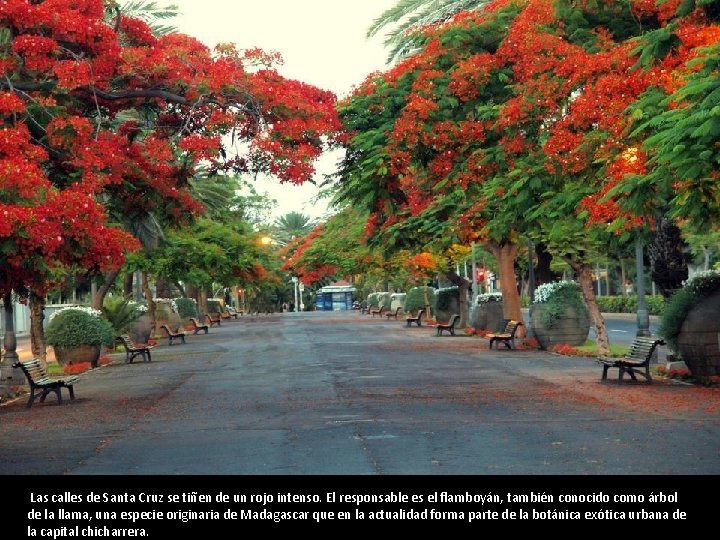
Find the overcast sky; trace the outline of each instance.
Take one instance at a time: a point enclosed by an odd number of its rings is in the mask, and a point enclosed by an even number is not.
[[[180,31],[195,37],[211,47],[220,42],[233,42],[240,48],[259,47],[266,50],[280,52],[284,59],[284,65],[278,70],[285,76],[303,81],[334,92],[339,97],[345,96],[371,72],[384,69],[387,52],[382,45],[382,36],[369,40],[365,37],[368,27],[387,8],[396,4],[396,0],[169,0],[165,4],[175,4],[181,10],[181,16],[172,22]],[[274,217],[298,210],[316,219],[326,213],[325,203],[312,203],[316,191],[311,185],[298,187],[290,185],[279,186],[275,181],[259,180],[256,187],[259,192],[266,192],[279,202]],[[320,175],[331,172],[336,162],[335,155],[322,160]]]

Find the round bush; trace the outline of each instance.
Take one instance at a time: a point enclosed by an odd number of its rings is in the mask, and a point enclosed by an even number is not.
[[[408,291],[405,302],[405,312],[414,312],[419,309],[424,308],[428,305],[433,305],[435,301],[435,291],[434,287],[421,286],[412,288]]]
[[[105,344],[111,345],[114,339],[114,331],[110,323],[100,316],[100,312],[87,308],[73,308],[63,309],[54,313],[51,318],[45,331],[45,339],[48,344],[55,347],[71,347],[88,344],[96,345]]]
[[[191,317],[198,317],[197,305],[194,299],[182,297],[174,299],[178,311],[178,315],[184,320],[185,320]]]

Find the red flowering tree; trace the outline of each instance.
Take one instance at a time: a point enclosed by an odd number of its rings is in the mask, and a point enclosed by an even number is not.
[[[582,3],[497,0],[480,13],[462,13],[446,24],[426,30],[421,51],[385,73],[371,76],[340,109],[348,134],[348,150],[338,189],[338,199],[364,205],[372,212],[367,231],[378,242],[392,246],[443,247],[458,240],[482,242],[497,257],[507,317],[518,318],[520,309],[512,265],[519,237],[530,236],[546,244],[554,255],[564,257],[577,274],[598,331],[600,350],[607,351],[607,338],[591,285],[590,259],[609,244],[608,222],[624,216],[626,229],[642,222],[643,212],[631,216],[614,201],[605,199],[620,175],[642,166],[642,156],[632,163],[626,153],[638,140],[628,133],[633,118],[626,111],[646,91],[683,75],[688,52],[673,45],[684,27],[716,27],[713,3],[677,13],[679,2]],[[643,41],[646,34],[663,31],[659,38]]]
[[[332,216],[324,223],[315,227],[311,232],[283,248],[284,261],[281,269],[299,277],[300,281],[309,286],[318,285],[334,279],[342,278],[352,280],[354,275],[361,273],[368,266],[366,262],[369,252],[362,233],[364,222],[364,216],[349,208]]]
[[[280,59],[259,50],[242,51],[223,45],[213,51],[189,36],[174,33],[156,38],[146,22],[119,14],[111,21],[105,21],[103,0],[10,0],[0,3],[0,113],[3,123],[0,134],[0,292],[7,297],[11,290],[44,292],[58,266],[77,266],[92,274],[123,265],[123,252],[138,245],[106,216],[135,225],[142,216],[151,215],[162,224],[181,222],[201,211],[201,206],[189,195],[188,182],[201,160],[211,169],[269,173],[285,182],[302,183],[313,175],[313,163],[339,127],[332,93],[280,76],[272,66]]]

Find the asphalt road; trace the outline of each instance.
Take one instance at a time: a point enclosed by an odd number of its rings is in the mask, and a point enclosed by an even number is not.
[[[600,381],[601,369],[592,358],[570,358],[534,350],[487,350],[487,341],[476,337],[436,337],[433,328],[407,328],[403,321],[387,321],[354,312],[311,312],[249,317],[229,321],[205,335],[190,335],[185,345],[157,346],[151,363],[124,364],[119,355],[112,365],[86,373],[76,387],[76,400],[58,407],[53,396],[27,410],[22,399],[0,407],[0,474],[241,474],[245,475],[528,474],[720,474],[720,390],[656,380],[654,385]]]

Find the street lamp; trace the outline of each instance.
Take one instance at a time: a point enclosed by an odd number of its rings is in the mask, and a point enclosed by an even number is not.
[[[636,336],[642,337],[651,335],[649,328],[649,315],[646,303],[645,294],[645,284],[643,258],[643,243],[640,237],[637,237],[635,243],[636,271],[637,309],[637,329]]]
[[[296,312],[298,309],[298,282],[299,280],[297,276],[292,276],[292,278],[291,279],[294,285],[294,297],[295,301],[294,305]]]
[[[526,334],[527,337],[533,337],[532,314],[532,307],[535,297],[535,289],[536,285],[535,280],[534,257],[534,245],[531,239],[528,239],[528,261],[529,265],[528,276],[528,288],[530,308],[528,312],[528,322]]]
[[[298,286],[299,287],[300,297],[300,312],[304,311],[305,307],[303,298],[304,284],[305,283],[300,282]]]

